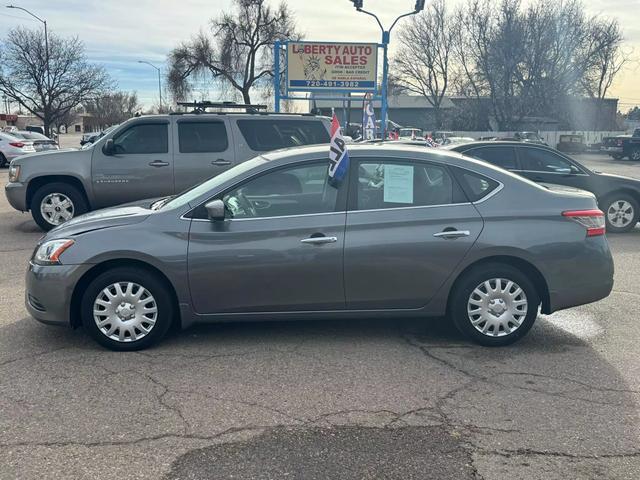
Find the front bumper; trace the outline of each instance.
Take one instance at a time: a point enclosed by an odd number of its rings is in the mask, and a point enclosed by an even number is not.
[[[78,281],[92,265],[63,265],[41,266],[30,263],[26,274],[25,299],[26,308],[31,316],[42,323],[61,325],[70,325],[71,313],[71,301],[73,292]]]
[[[27,186],[20,182],[13,182],[5,184],[5,194],[8,201],[11,206],[15,209],[23,212],[28,210],[27,201]]]
[[[604,146],[602,147],[601,148],[601,152],[602,152],[610,154],[622,154],[623,152],[623,147],[613,146]]]

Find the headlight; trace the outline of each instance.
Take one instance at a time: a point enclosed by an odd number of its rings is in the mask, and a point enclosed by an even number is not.
[[[33,257],[33,262],[39,265],[52,265],[61,263],[59,259],[60,255],[74,244],[74,240],[67,239],[48,240],[38,247]]]
[[[20,171],[20,166],[18,165],[12,165],[9,167],[8,178],[9,182],[17,182],[19,177]]]

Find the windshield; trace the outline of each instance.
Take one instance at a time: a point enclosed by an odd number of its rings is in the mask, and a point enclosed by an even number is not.
[[[168,209],[179,208],[194,201],[198,198],[222,184],[268,161],[263,156],[259,156],[240,164],[187,190],[171,199],[171,200],[157,208],[163,210]]]

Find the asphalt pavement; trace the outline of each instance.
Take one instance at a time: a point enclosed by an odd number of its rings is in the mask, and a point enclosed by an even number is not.
[[[24,272],[35,243],[42,234],[28,215],[12,210],[0,194],[0,479],[211,479],[375,479],[640,479],[640,228],[629,234],[608,236],[617,266],[612,296],[598,303],[540,317],[527,337],[511,347],[494,349],[480,347],[463,340],[446,320],[395,320],[249,323],[200,326],[172,336],[156,348],[136,353],[114,353],[98,347],[82,331],[42,325],[28,317],[23,305]],[[640,164],[592,155],[580,157],[589,167],[640,177]],[[0,182],[6,182],[6,170],[1,170]]]

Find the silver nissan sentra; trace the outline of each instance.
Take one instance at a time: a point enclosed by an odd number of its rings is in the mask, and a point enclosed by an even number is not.
[[[547,313],[603,299],[612,291],[613,263],[605,234],[603,213],[598,210],[593,195],[580,191],[541,186],[496,167],[452,152],[389,144],[349,145],[350,171],[337,188],[327,182],[328,146],[316,146],[272,152],[239,165],[177,196],[98,211],[73,219],[49,232],[39,243],[30,262],[26,280],[26,305],[31,315],[42,322],[84,328],[98,343],[115,350],[138,350],[158,342],[174,323],[183,328],[198,322],[299,319],[448,316],[465,336],[485,346],[508,345],[528,333],[540,311]]]

